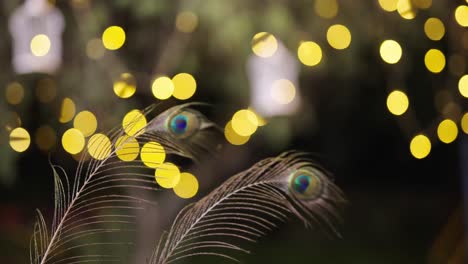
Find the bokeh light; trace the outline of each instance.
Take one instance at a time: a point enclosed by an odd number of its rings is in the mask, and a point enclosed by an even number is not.
[[[397,90],[395,90],[390,93],[387,98],[387,107],[389,111],[393,114],[398,116],[403,114],[407,111],[409,104],[409,100],[407,96],[404,92]]]
[[[412,2],[414,5],[416,7],[420,9],[429,9],[432,5],[432,0],[412,0]]]
[[[182,11],[177,15],[176,20],[176,26],[177,30],[178,30],[185,33],[189,33],[193,32],[196,28],[198,24],[198,16],[194,13],[190,11]]]
[[[386,63],[393,64],[397,63],[401,58],[402,54],[402,49],[400,45],[397,41],[393,40],[384,40],[380,46],[380,53],[381,57]]]
[[[417,135],[411,140],[410,145],[410,151],[413,156],[418,159],[422,159],[428,156],[431,150],[431,143],[428,137],[422,134],[418,134],[420,135]]]
[[[102,38],[102,42],[104,47],[109,50],[116,50],[120,48],[124,45],[126,37],[125,31],[121,27],[117,26],[111,26],[107,28],[103,31]]]
[[[296,89],[294,85],[290,80],[285,79],[281,79],[273,82],[270,93],[271,96],[274,101],[280,104],[287,104],[293,101],[295,97],[296,93]],[[257,116],[255,113],[253,115]],[[258,123],[257,121],[257,125],[258,127]]]
[[[21,127],[17,127],[10,132],[9,141],[9,143],[12,149],[17,152],[22,152],[26,151],[29,147],[31,141],[30,136],[27,130]]]
[[[464,27],[468,27],[468,6],[466,5],[461,5],[457,7],[455,11],[455,19],[459,25],[463,26]]]
[[[187,73],[179,73],[172,78],[172,82],[174,86],[173,96],[178,99],[181,100],[186,100],[193,96],[195,94],[197,85],[195,79],[191,74]]]
[[[92,158],[99,160],[103,160],[108,157],[110,156],[112,150],[112,146],[111,142],[107,136],[103,134],[99,133],[94,135],[89,139],[87,147],[89,153]]]
[[[333,18],[337,15],[338,11],[338,4],[336,0],[316,0],[314,6],[314,7],[316,14],[323,18],[325,18],[329,19]]]
[[[427,19],[424,25],[424,30],[427,37],[432,40],[436,41],[441,40],[445,33],[445,28],[443,23],[440,19],[436,18],[430,18],[428,19]]]
[[[276,51],[278,47],[278,44],[276,38],[271,34],[267,32],[260,32],[256,34],[255,34],[253,38],[252,39],[252,49],[253,53],[260,57],[267,58],[272,56]]]
[[[116,154],[118,158],[124,161],[132,161],[136,159],[139,154],[139,144],[137,140],[133,137],[130,137],[125,135],[118,138],[115,144]]]
[[[182,172],[184,173],[180,173],[180,179],[178,183],[173,187],[173,190],[177,196],[184,199],[188,199],[194,197],[197,193],[199,188],[199,184],[197,179],[193,174],[186,172]]]
[[[56,142],[56,136],[55,132],[53,128],[47,125],[43,125],[36,130],[35,136],[35,140],[36,144],[40,150],[44,151],[48,151],[52,149],[55,146]]]
[[[6,99],[9,104],[15,105],[20,104],[24,97],[24,89],[22,85],[17,82],[13,82],[9,84],[8,84],[6,88],[5,93]]]
[[[162,76],[155,79],[152,84],[152,92],[154,96],[158,99],[163,100],[168,99],[173,94],[174,90],[174,85],[172,81],[169,77],[166,76]]]
[[[146,117],[141,112],[140,110],[135,109],[130,111],[124,116],[124,117],[122,121],[122,127],[127,135],[132,136],[133,136],[137,134],[137,132],[144,133],[144,129],[147,123]]]
[[[235,132],[233,128],[232,127],[232,121],[229,121],[226,125],[224,130],[224,134],[226,139],[230,144],[235,145],[242,145],[248,142],[250,138],[250,136],[241,136]]]
[[[85,145],[85,138],[82,132],[79,130],[75,128],[69,128],[62,136],[62,145],[65,151],[71,154],[76,154],[82,151]]]
[[[468,134],[468,113],[465,113],[462,118],[461,121],[461,125],[462,129],[465,134]]]
[[[303,41],[305,42],[301,42],[298,48],[297,54],[299,59],[304,65],[309,66],[314,66],[320,63],[320,62],[322,58],[322,51],[319,45],[316,43],[312,41]]]
[[[57,94],[57,90],[55,81],[51,78],[47,77],[40,80],[39,81],[36,88],[36,96],[41,103],[48,103],[52,102],[55,98]]]
[[[48,36],[43,34],[38,34],[31,39],[30,46],[31,53],[35,56],[40,57],[47,55],[49,53],[51,46],[51,42]]]
[[[348,48],[351,42],[351,33],[347,27],[343,25],[337,24],[330,26],[328,30],[327,31],[327,35],[326,35],[328,43],[334,48],[340,50]]]
[[[458,86],[459,91],[462,96],[468,98],[468,74],[465,74],[459,79]]]
[[[447,144],[452,142],[457,138],[458,132],[458,128],[455,122],[449,119],[444,119],[438,126],[437,130],[437,134],[439,138],[442,142]]]
[[[97,60],[104,56],[105,50],[102,40],[98,38],[93,38],[95,39],[90,39],[87,43],[86,48],[86,52],[87,56],[91,59]]]
[[[398,0],[397,6],[397,10],[401,17],[405,19],[411,19],[415,18],[416,14],[416,9],[414,9],[413,4],[412,6],[411,0]]]
[[[181,177],[180,175],[180,171],[178,167],[172,163],[164,163],[159,165],[158,165],[155,172],[155,177],[156,181],[161,187],[166,188],[172,188],[176,186],[179,182]]]
[[[136,81],[133,75],[129,73],[122,73],[119,78],[119,79],[114,82],[113,86],[113,90],[116,95],[121,98],[129,98],[135,93],[136,89]]]
[[[397,10],[397,6],[398,0],[378,0],[380,7],[384,10],[388,12],[392,12]]]
[[[76,108],[74,103],[72,99],[68,98],[64,98],[61,105],[59,118],[59,122],[64,123],[66,123],[72,120],[75,115]]]
[[[74,120],[73,127],[81,131],[85,137],[87,137],[91,135],[96,131],[97,127],[97,120],[95,116],[92,112],[88,111],[80,111],[76,116]]]
[[[158,142],[150,141],[143,145],[141,149],[140,157],[143,163],[148,167],[152,168],[156,168],[162,164],[165,161],[166,155],[164,147],[160,144]]]
[[[253,134],[257,129],[258,125],[258,121],[255,113],[247,109],[243,109],[238,111],[233,115],[232,122],[232,127],[233,129],[238,135],[243,136],[249,136]]]
[[[435,73],[439,73],[444,69],[446,62],[444,54],[439,50],[437,49],[430,49],[426,54],[424,60],[426,67],[430,72]]]

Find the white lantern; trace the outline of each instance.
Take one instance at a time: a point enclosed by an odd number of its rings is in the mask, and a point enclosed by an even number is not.
[[[298,63],[288,49],[278,40],[278,45],[277,49],[272,56],[265,58],[254,55],[250,56],[247,63],[247,72],[250,84],[251,101],[251,105],[255,111],[263,117],[284,116],[294,114],[298,109],[301,103],[298,85],[298,75],[299,67]]]
[[[53,74],[60,67],[62,59],[62,41],[61,37],[64,29],[64,18],[61,12],[46,0],[26,0],[24,4],[15,10],[9,20],[9,28],[13,41],[13,51],[12,62],[15,72],[19,74],[34,73],[42,73]]]

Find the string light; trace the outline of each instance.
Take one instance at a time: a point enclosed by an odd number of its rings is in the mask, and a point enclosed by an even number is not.
[[[409,101],[407,96],[404,92],[397,90],[395,90],[390,93],[387,98],[387,107],[390,112],[395,115],[399,116],[403,114],[407,111],[409,105]]]
[[[194,13],[190,11],[183,11],[178,14],[176,18],[176,26],[177,30],[178,30],[185,33],[189,33],[193,32],[196,28],[198,24],[198,16]]]
[[[114,82],[113,87],[114,92],[118,97],[126,99],[126,98],[130,98],[135,93],[136,89],[136,81],[132,74],[128,73],[122,73],[119,79]]]
[[[116,154],[118,158],[124,161],[132,161],[136,159],[139,154],[139,144],[137,140],[133,137],[125,136],[125,135],[118,138],[115,144]]]
[[[72,99],[68,98],[64,98],[62,102],[61,107],[59,118],[59,122],[64,123],[66,123],[72,120],[75,115],[75,111],[76,111],[75,105]]]
[[[7,102],[13,105],[15,105],[20,104],[24,97],[24,89],[22,85],[17,82],[13,82],[9,84],[8,84],[5,91],[5,94]]]
[[[42,57],[48,54],[51,47],[51,42],[47,35],[42,34],[38,34],[31,39],[30,46],[31,53],[35,56],[40,57]]]
[[[273,83],[271,89],[270,94],[273,100],[280,104],[287,104],[293,101],[295,97],[296,93],[296,89],[293,83],[290,81],[286,79],[281,79],[274,82]],[[255,112],[254,115],[256,115]],[[258,122],[257,125],[258,127]]]
[[[226,125],[224,130],[224,134],[226,139],[230,144],[235,145],[242,145],[246,143],[247,143],[250,138],[250,136],[241,136],[235,132],[233,128],[232,127],[232,121],[229,121]]]
[[[461,26],[466,27],[468,27],[468,6],[466,5],[461,5],[457,7],[455,11],[455,19],[457,23]]]
[[[89,153],[92,158],[99,160],[103,160],[108,157],[109,157],[112,150],[112,145],[110,140],[106,135],[98,133],[98,134],[93,135],[89,140],[87,147]]]
[[[243,109],[238,111],[233,115],[232,122],[232,127],[235,132],[239,135],[244,137],[252,135],[257,129],[258,125],[258,121],[255,114],[251,111],[247,109]]]
[[[402,18],[410,20],[410,19],[414,19],[416,15],[416,11],[413,7],[411,1],[412,0],[398,0],[397,6],[397,10],[400,15]]]
[[[256,34],[255,34],[253,38],[252,39],[252,49],[253,53],[260,57],[267,58],[272,56],[276,51],[278,47],[278,44],[276,38],[271,34],[267,32],[260,32]]]
[[[195,78],[190,74],[186,73],[179,73],[172,78],[172,82],[174,86],[173,96],[178,99],[181,100],[186,100],[193,96],[195,93],[197,85],[196,82]]]
[[[444,119],[438,126],[437,130],[437,134],[439,138],[442,142],[447,144],[452,142],[456,139],[458,134],[458,130],[457,126],[455,122],[449,119]]]
[[[30,136],[27,130],[23,128],[19,127],[17,127],[10,132],[10,140],[9,142],[10,146],[14,151],[19,152],[23,152],[27,150],[29,148],[30,144]]]
[[[378,0],[380,6],[383,10],[388,12],[392,12],[397,10],[397,6],[398,0]]]
[[[330,26],[328,30],[327,31],[327,35],[326,35],[328,43],[334,48],[340,50],[342,50],[348,48],[351,42],[351,33],[347,27],[343,25],[337,24]]]
[[[165,161],[166,155],[164,147],[159,143],[154,141],[150,141],[143,145],[142,149],[141,150],[140,157],[143,163],[148,167],[152,168],[156,168],[162,164]]]
[[[467,75],[462,76],[459,81],[458,83],[458,87],[460,94],[464,97],[468,98],[468,74],[465,74]]]
[[[160,100],[164,100],[170,98],[174,91],[174,85],[171,79],[166,76],[162,76],[157,78],[153,81],[152,88],[152,92],[155,97]]]
[[[418,134],[420,135],[417,135],[411,140],[410,145],[410,151],[413,156],[418,159],[422,159],[428,156],[431,150],[431,143],[428,137],[422,134]]]
[[[71,154],[76,154],[80,153],[83,149],[85,145],[85,138],[82,132],[79,130],[75,128],[69,128],[62,136],[62,145],[65,151]]]
[[[103,31],[102,38],[102,42],[104,47],[109,50],[116,50],[120,48],[124,45],[126,37],[125,31],[121,27],[117,26],[111,26],[107,28]]]
[[[194,197],[197,193],[199,188],[199,184],[197,179],[193,174],[186,172],[182,172],[184,173],[180,173],[180,179],[178,183],[173,188],[174,193],[181,198],[186,199],[188,199]]]
[[[314,7],[316,14],[323,18],[329,19],[333,18],[337,15],[338,11],[338,4],[336,0],[316,0],[315,3]]]
[[[135,109],[130,111],[124,116],[124,117],[122,121],[122,127],[127,135],[132,136],[133,136],[137,134],[137,132],[142,133],[144,133],[144,129],[147,123],[147,121],[145,117],[141,112],[140,110]]]
[[[435,73],[440,73],[445,67],[446,62],[444,54],[439,50],[437,49],[430,49],[426,54],[424,60],[426,67],[430,72]]]
[[[445,28],[443,23],[440,19],[436,18],[431,18],[427,19],[424,25],[424,30],[427,37],[432,40],[437,41],[441,39],[444,36],[445,32]]]
[[[320,62],[322,58],[322,51],[319,45],[316,43],[312,41],[303,41],[305,42],[301,42],[298,48],[297,54],[299,59],[304,65],[309,66],[314,66],[320,63]]]
[[[74,127],[75,128],[81,131],[85,137],[87,137],[91,135],[96,131],[97,127],[97,120],[95,116],[92,112],[88,111],[82,111],[76,115],[73,125]]]
[[[468,113],[465,113],[462,118],[461,121],[461,125],[462,129],[465,134],[468,134]]]
[[[400,45],[397,41],[393,40],[384,40],[380,46],[380,53],[381,57],[386,63],[391,64],[395,64],[401,59],[402,55],[402,49]]]
[[[156,181],[161,187],[166,188],[172,188],[176,186],[179,182],[181,178],[180,172],[179,168],[172,163],[165,163],[158,165],[155,172],[155,177]]]

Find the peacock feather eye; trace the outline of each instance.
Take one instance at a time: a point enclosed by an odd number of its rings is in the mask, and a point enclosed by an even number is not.
[[[289,181],[289,188],[298,198],[305,199],[313,199],[318,197],[321,193],[323,188],[321,178],[316,173],[314,169],[302,169],[293,173]]]
[[[170,122],[170,128],[173,133],[180,135],[186,132],[186,131],[188,127],[188,121],[186,116],[182,114],[177,114]]]
[[[187,111],[178,112],[170,116],[167,121],[167,127],[169,131],[175,136],[180,138],[184,138],[188,137],[192,135],[199,130],[200,126],[200,120],[198,116],[194,113],[186,110]]]

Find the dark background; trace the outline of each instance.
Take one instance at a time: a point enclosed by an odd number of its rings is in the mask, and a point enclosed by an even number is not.
[[[464,235],[462,178],[467,177],[468,137],[460,129],[457,140],[450,144],[440,143],[435,132],[438,123],[445,116],[435,107],[435,98],[439,89],[448,89],[462,113],[467,104],[458,93],[456,83],[467,69],[450,69],[449,63],[440,75],[431,74],[424,68],[423,57],[427,48],[436,47],[445,52],[447,59],[452,54],[461,54],[465,60],[468,45],[462,43],[466,30],[454,22],[453,10],[465,1],[434,1],[429,9],[419,10],[414,20],[404,20],[396,13],[384,12],[375,1],[339,1],[338,15],[332,19],[324,19],[314,13],[314,1],[154,1],[150,0],[86,1],[85,7],[74,7],[74,1],[57,0],[55,4],[64,14],[66,27],[63,37],[63,66],[54,77],[58,85],[58,98],[71,97],[77,100],[80,109],[91,109],[97,115],[101,131],[118,124],[122,113],[136,107],[142,108],[157,101],[149,91],[152,75],[162,72],[171,76],[179,72],[191,72],[197,80],[197,93],[189,100],[207,102],[214,106],[206,114],[222,127],[237,109],[249,107],[249,87],[245,70],[245,59],[251,54],[250,39],[258,31],[272,32],[294,55],[300,40],[312,38],[321,45],[325,58],[319,66],[311,68],[301,65],[299,81],[304,104],[295,116],[274,118],[254,135],[245,146],[230,146],[223,152],[226,169],[215,182],[205,185],[214,187],[226,177],[249,167],[261,159],[292,149],[309,152],[333,174],[337,185],[342,188],[349,202],[342,212],[343,222],[337,226],[342,238],[331,237],[321,230],[305,230],[298,221],[292,221],[250,248],[254,254],[241,258],[247,263],[463,263]],[[48,158],[72,171],[77,164],[58,144],[50,154],[40,151],[33,142],[25,153],[16,153],[8,146],[8,132],[2,131],[0,139],[0,156],[3,175],[14,175],[13,180],[0,184],[0,263],[24,263],[28,261],[28,247],[36,208],[42,209],[49,220],[53,203],[53,184]],[[15,110],[21,117],[25,128],[32,131],[44,122],[52,124],[60,136],[70,124],[59,124],[54,115],[60,100],[45,106],[35,101],[32,88],[41,74],[16,76],[11,66],[11,38],[7,29],[9,13],[23,1],[3,1],[0,5],[0,58],[1,65],[0,80],[2,91],[10,81],[22,82],[28,99],[17,106],[8,105],[2,92],[0,113]],[[122,26],[128,35],[125,45],[111,54],[137,79],[137,93],[129,100],[118,99],[112,92],[112,74],[108,73],[110,57],[105,55],[100,62],[89,59],[85,51],[86,41],[98,37],[106,27],[114,24]],[[176,40],[184,43],[185,49],[173,51],[167,40],[174,36],[174,20],[178,10],[194,10],[199,16],[198,28],[192,34],[176,36]],[[391,116],[386,107],[386,97],[393,86],[400,86],[409,95],[412,118]],[[333,50],[326,42],[325,33],[328,26],[335,23],[346,24],[352,33],[351,47],[343,51]],[[380,59],[378,48],[382,39],[396,38],[405,50],[399,64],[389,66]],[[420,131],[428,134],[432,143],[431,155],[421,160],[414,159],[409,151],[409,140]],[[445,24],[446,34],[440,42],[432,42],[424,36],[423,23],[430,16],[439,17]],[[163,59],[161,55],[179,51],[179,60]],[[170,99],[166,106],[178,103],[175,99]],[[190,202],[199,199],[203,191]],[[197,175],[202,183],[204,175]]]

